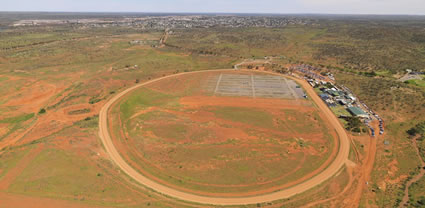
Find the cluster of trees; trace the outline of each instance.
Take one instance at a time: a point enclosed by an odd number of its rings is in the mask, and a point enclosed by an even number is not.
[[[418,200],[417,200],[415,204],[412,204],[413,207],[425,207],[425,197],[423,196]]]
[[[324,41],[313,45],[319,50],[314,54],[314,58],[318,60],[325,60],[331,58],[335,58],[338,65],[351,69],[366,71],[379,70],[387,70],[393,73],[401,72],[408,68],[417,69],[421,69],[425,67],[425,59],[423,50],[419,49],[424,47],[425,41],[425,32],[419,27],[414,27],[406,21],[399,21],[399,25],[393,25],[393,23],[385,22],[389,24],[376,24],[372,21],[357,24],[347,21],[343,26],[339,24],[333,24],[320,39]]]
[[[373,77],[377,76],[376,72],[372,71],[373,72],[358,72],[359,75],[365,75],[363,76]]]
[[[363,123],[361,121],[358,117],[352,116],[351,117],[347,117],[345,120],[347,121],[346,128],[348,130],[353,132],[360,133],[362,130]]]
[[[422,140],[425,136],[425,122],[422,122],[420,123],[408,130],[407,131],[408,134],[413,137],[413,136],[420,135]]]

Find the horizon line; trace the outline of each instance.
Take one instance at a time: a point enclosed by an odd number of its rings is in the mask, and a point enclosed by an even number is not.
[[[241,15],[245,14],[266,15],[329,15],[348,16],[352,15],[353,16],[425,16],[425,14],[416,14],[394,13],[385,13],[381,14],[373,13],[334,13],[308,12],[304,13],[300,12],[301,13],[295,12],[280,13],[266,12],[161,12],[155,11],[157,12],[137,11],[29,11],[17,10],[1,11],[0,9],[0,13],[90,13],[97,14],[95,13],[112,14],[121,14],[125,13],[142,14],[230,14]]]

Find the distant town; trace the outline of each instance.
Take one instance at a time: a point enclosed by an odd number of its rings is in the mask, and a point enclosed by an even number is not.
[[[242,16],[224,15],[220,16],[198,15],[190,15],[188,16],[155,16],[137,17],[125,16],[121,18],[97,18],[75,19],[39,19],[21,20],[14,22],[11,26],[15,27],[30,26],[62,25],[69,25],[94,28],[101,27],[124,26],[129,26],[144,29],[168,29],[191,28],[203,28],[224,27],[231,28],[254,27],[284,27],[288,25],[300,25],[313,24],[314,20],[303,18],[280,16]]]

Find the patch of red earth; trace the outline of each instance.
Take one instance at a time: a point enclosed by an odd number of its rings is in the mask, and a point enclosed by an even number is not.
[[[61,130],[67,126],[69,126],[76,122],[92,116],[97,115],[103,103],[103,101],[94,105],[83,104],[79,105],[66,107],[65,109],[60,109],[56,111],[49,111],[44,115],[39,116],[37,122],[25,131],[21,132],[17,132],[9,136],[0,143],[0,149],[7,146],[16,144],[24,144],[35,140],[41,138],[49,136]],[[76,115],[69,115],[68,112],[77,109],[81,109],[87,108],[92,110],[89,113]]]
[[[317,142],[322,144],[326,142],[323,138],[323,133],[300,133],[284,132],[277,130],[268,128],[264,128],[253,125],[238,122],[234,122],[223,119],[218,118],[212,113],[207,111],[191,109],[191,112],[184,112],[162,109],[156,107],[152,107],[138,112],[134,115],[139,116],[145,113],[154,111],[155,110],[189,118],[193,121],[198,122],[206,122],[215,121],[208,127],[202,127],[205,129],[209,130],[209,132],[214,132],[216,136],[210,140],[210,143],[220,142],[216,139],[220,139],[224,141],[231,137],[241,139],[256,139],[257,137],[253,136],[249,136],[244,130],[250,129],[265,133],[272,133],[280,136],[284,138],[308,138],[309,141]],[[177,143],[182,143],[191,142],[191,131],[187,135],[186,140],[182,140]],[[155,126],[162,127],[167,125],[167,122],[162,121],[158,121]],[[219,125],[225,125],[235,127],[239,128],[224,128]],[[194,128],[189,128],[189,131],[199,129],[198,125],[193,127]],[[310,147],[311,152],[317,153],[314,148]],[[298,152],[294,150],[293,152]]]
[[[320,141],[325,142],[320,138],[323,138],[323,133],[319,133],[311,134],[309,133],[285,132],[270,128],[259,127],[257,126],[244,123],[229,121],[229,120],[217,118],[213,113],[207,111],[192,109],[190,109],[192,113],[182,112],[178,111],[166,110],[158,109],[158,110],[173,114],[180,116],[184,116],[190,119],[195,122],[205,122],[214,121],[215,123],[232,126],[233,128],[229,130],[228,128],[221,128],[221,130],[226,129],[227,133],[230,131],[237,132],[235,131],[243,132],[242,134],[246,136],[246,133],[238,129],[254,129],[261,132],[268,133],[272,133],[279,136],[288,138],[292,138],[296,137],[301,138],[309,138],[309,140],[315,142]],[[230,103],[226,103],[225,107],[226,106],[234,107],[238,107],[238,105],[233,105]],[[240,134],[234,134],[236,138],[239,138]],[[274,110],[281,110],[279,108]],[[219,133],[220,135],[220,131],[216,131]],[[259,105],[255,106],[258,108]],[[241,100],[237,102],[242,102]],[[219,126],[215,128],[220,128]]]
[[[34,148],[20,160],[16,166],[7,172],[7,174],[1,179],[0,184],[0,190],[7,190],[9,186],[15,179],[15,178],[19,176],[22,172],[37,155],[43,150],[44,146],[43,144],[39,144],[38,146]]]
[[[57,88],[57,86],[50,84],[42,82],[37,82],[30,86],[24,87],[20,92],[21,96],[17,99],[13,99],[6,103],[5,106],[19,106],[21,112],[26,112],[28,113],[33,112],[37,112],[50,98],[61,90]]]
[[[330,192],[334,194],[335,194],[341,191],[341,187],[339,183],[333,182],[332,184],[331,182],[329,189],[328,188],[329,192]]]
[[[386,178],[391,179],[389,178],[394,177],[399,169],[398,168],[398,161],[395,159],[394,159],[389,163],[388,164],[388,168],[387,173],[388,173]]]
[[[2,57],[0,57],[0,64],[4,63],[8,61],[6,58]]]
[[[371,180],[370,177],[371,173],[373,169],[376,155],[377,145],[377,140],[385,136],[385,134],[383,135],[378,135],[372,139],[369,135],[365,136],[361,136],[365,138],[364,139],[368,141],[366,146],[364,147],[367,147],[367,154],[363,160],[363,163],[359,171],[359,181],[355,190],[354,193],[350,199],[351,199],[350,203],[350,207],[358,207],[360,203],[361,198],[365,195],[369,193],[369,189],[368,185],[365,185]],[[378,129],[377,123],[375,120],[373,123],[372,121],[372,126],[376,129]]]
[[[17,112],[22,113],[38,113],[39,110],[44,107],[47,103],[55,94],[60,92],[65,87],[58,85],[58,86],[46,83],[42,81],[34,81],[28,80],[30,83],[25,86],[20,92],[20,96],[12,96],[11,100],[7,102],[4,106],[11,106],[18,107]],[[29,136],[31,137],[30,141],[40,138],[32,132],[38,130],[42,132],[41,136],[44,136],[51,132],[56,132],[51,130],[54,129],[48,125],[44,129],[44,126],[46,123],[45,119],[49,119],[50,111],[46,115],[38,118],[38,120],[24,131],[17,131],[13,133],[3,140],[0,144],[0,149],[10,145],[13,145],[24,137]]]
[[[11,81],[15,81],[21,79],[21,78],[16,76],[12,76],[0,75],[0,77],[4,77],[8,79],[7,80]],[[1,60],[1,56],[0,58]]]
[[[5,134],[9,131],[8,126],[8,124],[2,123],[0,125],[0,137]]]
[[[212,72],[207,75],[205,74],[193,74],[192,76],[178,77],[174,77],[167,79],[167,82],[155,82],[146,86],[150,89],[165,93],[171,93],[171,94],[184,92],[186,90],[190,89],[194,89],[199,90],[201,87],[202,83],[206,76],[211,76],[215,74],[217,74],[217,72]]]
[[[24,144],[40,138],[46,137],[51,135],[59,131],[68,126],[72,126],[74,122],[80,121],[88,117],[96,116],[100,110],[100,109],[105,101],[103,101],[93,105],[85,104],[78,104],[74,106],[70,106],[54,111],[49,111],[44,115],[39,116],[37,122],[30,131],[25,134],[19,141],[19,144]],[[90,109],[89,113],[74,115],[69,115],[68,112],[79,109]]]
[[[0,150],[8,146],[13,145],[18,141],[29,133],[35,126],[34,124],[27,129],[23,131],[17,131],[11,134],[7,137],[3,139],[0,143]],[[0,151],[0,155],[4,152]]]

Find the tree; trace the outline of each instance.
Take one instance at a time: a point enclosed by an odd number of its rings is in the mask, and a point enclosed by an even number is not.
[[[328,82],[327,82],[325,86],[328,88],[333,88],[334,87],[332,83]]]
[[[423,138],[425,134],[425,122],[420,122],[422,123],[419,123],[415,126],[408,130],[407,131],[408,134],[413,137],[413,136],[420,135],[422,139]]]
[[[364,72],[364,75],[369,77],[373,77],[377,76],[376,72],[374,71],[370,72]]]
[[[38,114],[42,114],[46,113],[46,109],[42,108],[42,110],[41,108]]]
[[[420,205],[425,205],[425,197],[422,196],[420,200],[419,200],[416,202]]]
[[[357,117],[353,116],[349,117],[346,118],[347,123],[346,125],[346,129],[354,132],[361,132],[361,128],[359,128],[363,125],[362,124],[361,120]]]

